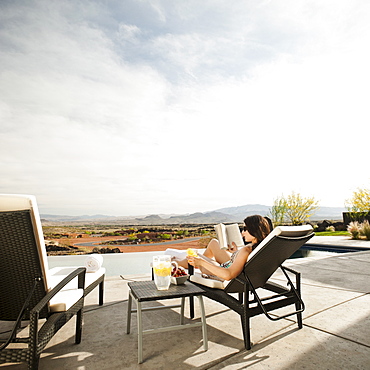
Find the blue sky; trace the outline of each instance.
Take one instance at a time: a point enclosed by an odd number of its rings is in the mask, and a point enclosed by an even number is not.
[[[370,2],[357,0],[247,1],[122,0],[112,1],[49,1],[0,1],[0,157],[1,168],[0,193],[35,194],[41,213],[77,215],[81,214],[138,215],[157,213],[186,213],[254,203],[271,205],[277,197],[295,192],[307,197],[315,197],[322,206],[342,206],[358,187],[370,188],[370,177],[368,167],[370,59]]]

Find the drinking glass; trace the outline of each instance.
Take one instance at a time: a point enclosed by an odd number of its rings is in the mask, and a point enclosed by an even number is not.
[[[160,256],[153,256],[153,265],[154,279],[156,286],[158,290],[168,290],[170,283],[170,279],[172,267],[171,262],[171,256],[167,255],[162,255]]]

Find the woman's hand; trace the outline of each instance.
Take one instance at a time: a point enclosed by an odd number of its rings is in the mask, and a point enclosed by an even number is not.
[[[235,243],[236,242],[232,242],[232,243],[231,247],[229,244],[228,247],[228,251],[233,252],[237,251],[238,249],[238,248]]]
[[[200,267],[203,260],[201,258],[192,256],[187,256],[187,259],[188,263],[196,268],[199,268]]]

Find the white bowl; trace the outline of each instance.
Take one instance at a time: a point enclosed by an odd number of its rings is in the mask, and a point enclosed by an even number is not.
[[[189,275],[183,275],[185,276],[175,277],[171,276],[171,283],[175,285],[180,285],[184,284],[186,280],[187,280]]]

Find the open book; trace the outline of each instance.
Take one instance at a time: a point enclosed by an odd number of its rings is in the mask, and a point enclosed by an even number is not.
[[[221,249],[228,249],[228,245],[232,246],[232,242],[234,242],[238,248],[244,246],[243,238],[242,237],[238,224],[234,223],[236,224],[225,225],[221,223],[214,226],[219,244],[220,242]]]

